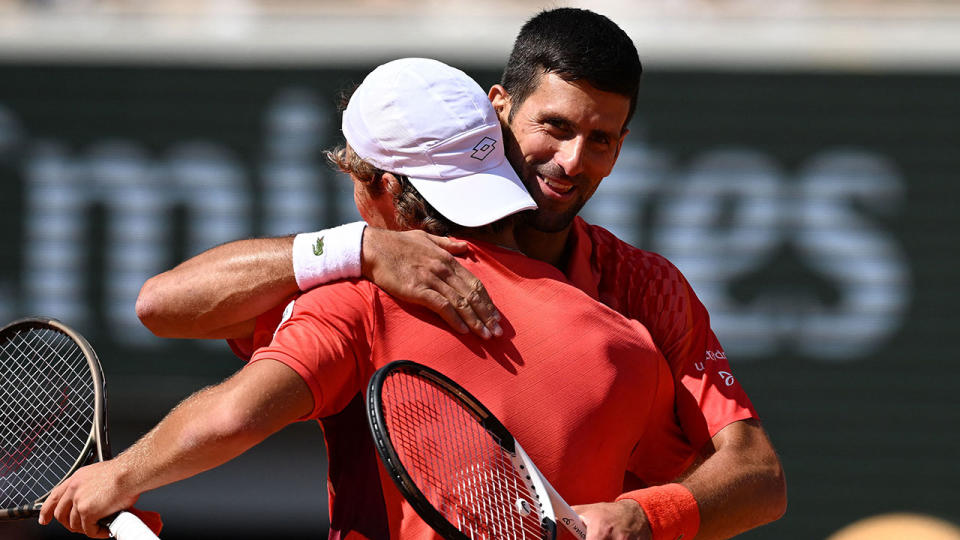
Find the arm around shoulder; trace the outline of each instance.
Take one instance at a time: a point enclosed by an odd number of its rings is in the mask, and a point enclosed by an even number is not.
[[[255,317],[282,303],[299,290],[305,290],[341,278],[360,277],[360,253],[365,222],[356,222],[330,229],[286,237],[239,240],[210,249],[147,281],[142,288],[136,303],[137,314],[143,324],[159,337],[186,338],[247,338],[253,332]]]
[[[174,268],[151,278],[142,287],[136,303],[136,312],[142,323],[158,337],[185,338],[221,338],[242,337],[252,329],[252,325],[244,324],[281,302],[297,291],[292,262],[293,237],[240,240],[212,248],[182,263]]]
[[[358,222],[322,231],[283,238],[241,240],[216,247],[148,280],[141,289],[136,306],[137,314],[143,324],[159,337],[186,338],[241,338],[250,335],[253,319],[287,299],[290,295],[336,279],[364,276],[397,298],[429,307],[460,332],[472,331],[485,339],[500,334],[499,314],[479,280],[461,266],[451,254],[466,252],[467,243],[416,231],[399,232],[367,228],[364,223]]]

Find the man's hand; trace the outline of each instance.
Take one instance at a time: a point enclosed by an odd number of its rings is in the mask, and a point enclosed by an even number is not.
[[[611,503],[600,503],[576,506],[572,507],[585,523],[587,530],[587,540],[649,540],[653,537],[644,513],[639,504],[630,500],[624,500]]]
[[[453,328],[463,333],[470,331],[485,339],[503,334],[498,323],[500,316],[481,282],[461,265],[453,255],[467,252],[467,243],[429,234],[420,230],[399,232],[367,227],[364,233],[362,256],[362,274],[389,294],[399,299],[423,306],[437,313]]]
[[[90,465],[78,470],[69,478],[53,490],[43,505],[39,518],[40,524],[46,525],[54,518],[70,531],[83,534],[93,538],[106,538],[110,536],[108,529],[100,524],[99,521],[121,510],[132,507],[139,495],[123,491],[116,462],[107,461]]]

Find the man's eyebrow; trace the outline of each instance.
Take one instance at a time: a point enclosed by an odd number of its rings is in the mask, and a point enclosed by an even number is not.
[[[566,126],[576,126],[571,120],[567,118],[562,115],[552,112],[545,111],[539,114],[537,120],[539,122],[552,122],[565,125]]]
[[[565,116],[552,111],[543,111],[536,117],[536,121],[541,123],[550,122],[562,125],[562,126],[576,130],[578,125]],[[604,137],[610,140],[614,140],[619,137],[619,133],[598,128],[591,130],[589,135],[592,137]]]
[[[612,141],[617,139],[619,135],[613,132],[608,131],[600,129],[593,129],[590,134],[593,137],[602,137]]]

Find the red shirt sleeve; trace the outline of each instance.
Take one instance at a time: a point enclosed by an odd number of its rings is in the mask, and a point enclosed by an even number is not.
[[[725,354],[710,326],[708,313],[681,272],[664,257],[626,244],[601,227],[592,226],[577,217],[573,229],[573,247],[567,275],[576,286],[623,315],[641,322],[646,327],[671,368],[676,385],[676,414],[683,431],[693,448],[698,449],[724,427],[735,421],[757,417],[756,412],[744,390],[733,375]]]
[[[227,339],[227,343],[235,355],[246,362],[250,360],[256,350],[269,344],[280,323],[285,311],[299,295],[299,293],[280,303],[257,317],[253,334],[244,338]]]
[[[270,359],[279,361],[297,372],[309,386],[314,399],[314,409],[306,418],[322,418],[342,411],[357,394],[363,390],[362,385],[370,376],[370,342],[375,296],[370,283],[355,281],[342,281],[311,290],[295,300],[285,313],[269,344],[256,350],[249,363]]]
[[[684,297],[691,316],[675,340],[665,343],[664,353],[677,381],[676,410],[680,423],[694,448],[699,448],[723,428],[735,421],[758,417],[757,413],[743,388],[735,378],[724,351],[709,325],[709,315],[684,279],[682,284],[688,290]],[[680,278],[679,271],[674,270]]]

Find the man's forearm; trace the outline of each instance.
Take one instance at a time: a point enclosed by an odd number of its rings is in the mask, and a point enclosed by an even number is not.
[[[238,338],[251,336],[256,317],[279,304],[295,293],[335,279],[363,276],[399,299],[421,305],[437,313],[454,328],[462,332],[472,331],[483,338],[502,335],[498,313],[482,284],[453,257],[452,253],[464,253],[468,248],[466,243],[417,231],[399,232],[367,228],[361,221],[332,229],[299,235],[299,245],[295,245],[294,237],[242,240],[215,247],[147,281],[141,290],[136,307],[138,316],[146,327],[160,337],[185,338]]]
[[[136,305],[137,315],[146,327],[159,337],[194,338],[218,338],[241,337],[247,329],[243,324],[275,306],[298,290],[293,271],[292,258],[293,237],[286,237],[235,241],[210,249],[147,281],[141,290]]]
[[[205,389],[185,400],[152,430],[126,451],[116,458],[120,483],[137,494],[193,476],[222,464],[239,455],[263,439],[259,434],[236,428],[236,424],[223,420],[226,416],[216,402],[221,392],[215,387]]]
[[[786,508],[786,486],[782,467],[763,429],[756,420],[734,422],[719,432],[713,439],[716,451],[692,469],[682,482],[694,495],[700,512],[700,526],[696,539],[713,539],[728,538],[777,519],[782,516]]]
[[[296,372],[284,364],[271,360],[262,360],[251,364],[223,383],[197,392],[172,411],[153,430],[116,458],[83,467],[52,490],[40,513],[39,522],[44,525],[55,518],[71,530],[97,537],[106,537],[106,531],[99,523],[104,517],[131,506],[143,492],[202,472],[230,460],[297,418],[305,417],[312,409],[313,401],[309,388]]]
[[[224,383],[198,391],[175,408],[152,430],[115,459],[121,467],[123,478],[138,494],[194,475],[225,463],[244,452],[278,430],[306,414],[312,408],[312,398],[306,384],[292,369],[278,362],[266,360],[252,364]]]

